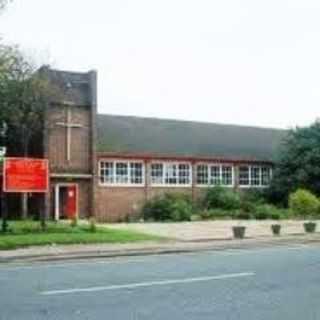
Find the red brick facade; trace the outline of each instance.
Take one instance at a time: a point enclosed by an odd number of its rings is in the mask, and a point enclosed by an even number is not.
[[[96,74],[94,71],[87,73],[74,73],[54,71],[50,70],[43,71],[48,73],[48,77],[59,90],[65,93],[58,102],[54,101],[49,104],[46,111],[45,126],[45,157],[49,158],[50,168],[50,192],[47,202],[49,204],[47,209],[50,216],[56,219],[60,218],[63,204],[61,190],[70,186],[76,187],[76,215],[81,218],[87,218],[93,214],[94,210],[93,191],[95,152],[95,128],[96,106]],[[81,95],[84,90],[89,93],[83,98]]]
[[[147,159],[136,154],[131,156],[117,154],[116,158],[114,154],[109,155],[105,154],[98,154],[98,160],[106,161],[116,159],[125,161],[129,158],[133,161],[143,161],[145,170],[145,184],[142,186],[122,186],[102,185],[97,178],[95,185],[96,205],[96,216],[99,221],[114,222],[124,221],[131,217],[138,218],[142,207],[146,201],[160,195],[172,192],[189,194],[195,201],[202,196],[207,188],[196,185],[196,165],[199,163],[204,163],[204,159],[189,158],[181,157],[177,158],[164,158],[154,155],[155,156],[148,155]],[[150,160],[165,161],[179,161],[183,162],[187,159],[192,165],[192,184],[189,186],[152,186],[149,180],[151,171],[150,164]],[[238,176],[237,172],[240,165],[251,165],[249,164],[271,166],[271,163],[267,162],[229,161],[227,159],[221,163],[227,163],[233,166],[235,182],[233,187],[234,191],[239,189]],[[209,163],[216,163],[218,159],[205,159]],[[97,177],[99,176],[98,165],[97,161],[96,172]]]
[[[205,189],[196,185],[195,167],[197,163],[226,163],[233,166],[236,178],[239,165],[248,163],[271,165],[271,162],[262,162],[234,159],[190,157],[174,157],[170,156],[136,153],[96,153],[96,118],[97,114],[96,89],[96,72],[82,73],[74,73],[46,70],[49,76],[65,95],[59,102],[54,101],[49,104],[46,112],[45,129],[45,156],[50,160],[50,193],[47,200],[47,210],[51,217],[61,219],[65,195],[62,191],[70,186],[76,187],[76,213],[78,217],[83,218],[94,216],[99,221],[119,222],[124,220],[131,216],[138,216],[142,206],[149,199],[168,192],[181,192],[190,194],[195,201]],[[143,161],[144,166],[145,183],[138,186],[102,185],[100,181],[99,160],[114,159],[127,159]],[[184,161],[191,164],[192,182],[191,186],[152,186],[150,182],[150,163],[156,159],[160,161]],[[233,187],[237,189],[238,183],[237,178]]]

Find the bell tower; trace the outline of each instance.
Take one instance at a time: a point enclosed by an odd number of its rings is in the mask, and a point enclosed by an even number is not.
[[[95,163],[95,140],[97,104],[97,75],[96,71],[91,71],[84,73],[53,70],[46,66],[40,69],[40,72],[45,75],[48,80],[52,92],[50,100],[47,105],[45,113],[44,152],[45,157],[49,159],[51,188],[50,199],[50,215],[57,220],[70,216],[84,218],[93,213],[94,209],[93,192],[94,171]],[[67,197],[72,196],[73,206],[75,212],[72,213],[64,212],[65,208],[71,207]]]

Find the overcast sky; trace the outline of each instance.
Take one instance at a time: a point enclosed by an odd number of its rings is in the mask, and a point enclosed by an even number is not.
[[[35,56],[38,63],[49,63],[56,68],[83,71],[94,69],[98,70],[99,90],[99,112],[106,113],[147,116],[284,128],[309,124],[320,115],[320,0],[119,0],[14,0],[14,2],[0,18],[0,33],[7,42],[19,44],[30,55]]]

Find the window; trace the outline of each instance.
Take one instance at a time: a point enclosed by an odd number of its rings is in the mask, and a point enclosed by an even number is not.
[[[251,185],[254,186],[259,186],[260,184],[260,180],[261,174],[260,169],[262,168],[258,167],[251,167],[251,173],[250,171],[251,181]]]
[[[191,167],[189,163],[177,163],[170,162],[166,163],[151,163],[151,184],[156,185],[191,185]]]
[[[115,182],[117,184],[127,184],[129,180],[128,169],[128,163],[120,162],[116,163],[115,162],[116,167]]]
[[[165,167],[165,184],[177,184],[177,174],[178,174],[177,170],[177,166],[178,165],[169,163]]]
[[[249,186],[250,184],[250,176],[249,167],[247,166],[241,166],[239,169],[239,185],[242,186]]]
[[[114,183],[114,167],[112,162],[100,162],[100,181],[103,185],[104,184]]]
[[[161,163],[151,164],[151,184],[163,184],[163,164]]]
[[[271,181],[272,175],[272,168],[270,167],[262,167],[261,170],[261,185],[264,186],[269,186]]]
[[[130,183],[133,184],[143,184],[143,167],[142,163],[131,162],[130,165]]]
[[[100,161],[100,183],[106,185],[144,185],[144,166],[142,162],[126,161]]]
[[[272,168],[270,167],[254,166],[241,166],[239,169],[239,185],[244,187],[248,186],[249,187],[262,187],[269,186],[271,179],[272,172]]]
[[[191,173],[190,169],[190,165],[186,164],[179,164],[178,167],[178,177],[179,179],[178,184],[182,185],[186,185],[191,183],[190,174]]]
[[[197,168],[197,184],[202,185],[207,185],[208,183],[208,166],[206,165],[198,165]]]
[[[222,166],[221,169],[222,170],[221,183],[223,185],[233,185],[233,168],[230,166]]]
[[[221,179],[220,170],[220,166],[210,166],[209,179],[209,184],[212,185],[220,185],[221,183],[220,177]]]
[[[197,184],[200,185],[216,185],[229,186],[233,186],[233,167],[230,165],[214,165],[201,164],[197,165]]]

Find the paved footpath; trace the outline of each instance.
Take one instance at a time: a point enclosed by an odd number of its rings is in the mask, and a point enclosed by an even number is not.
[[[107,224],[101,225],[109,228],[120,229],[126,229],[166,237],[166,240],[154,242],[140,242],[124,244],[68,245],[52,245],[40,247],[33,247],[15,250],[5,251],[0,251],[0,263],[28,261],[39,261],[77,259],[83,259],[101,257],[108,257],[172,253],[201,251],[208,250],[221,250],[231,248],[245,248],[266,245],[280,245],[292,243],[316,242],[320,242],[320,233],[316,233],[312,235],[305,235],[303,228],[303,221],[252,221],[236,221],[208,221],[176,223],[153,223]],[[243,225],[247,227],[246,235],[246,239],[242,240],[234,240],[232,236],[232,225]],[[275,223],[280,223],[282,228],[280,237],[274,237],[271,232],[270,226]]]
[[[270,225],[280,223],[282,227],[281,232],[284,235],[304,234],[303,221],[291,220],[280,220],[282,221],[266,220],[261,221],[253,220],[242,221],[232,220],[218,220],[216,221],[182,222],[176,223],[127,223],[111,224],[105,225],[111,228],[120,229],[126,229],[167,237],[181,241],[198,241],[211,240],[232,239],[232,226],[241,225],[247,227],[246,236],[250,238],[268,237],[272,236]],[[317,221],[320,229],[320,221]]]
[[[137,256],[161,254],[169,254],[208,251],[220,251],[230,249],[246,249],[260,247],[273,247],[291,245],[315,244],[320,243],[320,233],[313,234],[290,235],[278,237],[264,237],[239,240],[189,241],[181,241],[169,240],[154,242],[142,242],[123,244],[119,244],[61,245],[58,246],[54,245],[38,247],[32,247],[15,250],[4,251],[0,251],[0,263],[11,263],[51,261],[70,260],[78,260],[100,258],[111,258],[125,256]]]
[[[167,319],[184,320],[251,320],[320,320],[320,247],[315,243],[243,250],[210,251],[185,254],[158,255],[152,256],[93,260],[82,262],[27,264],[17,266],[0,264],[0,320],[32,320],[36,319],[59,320],[111,319],[158,320]]]

